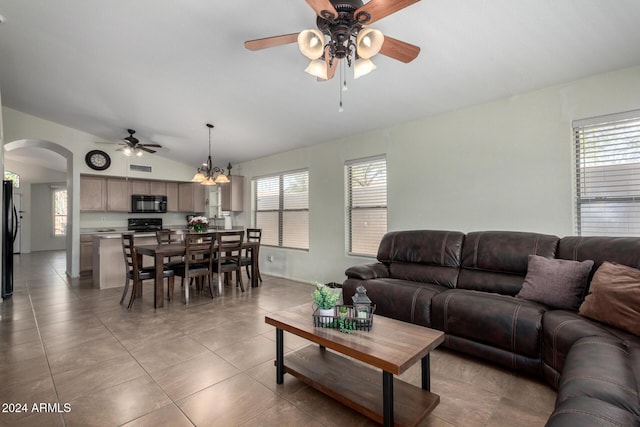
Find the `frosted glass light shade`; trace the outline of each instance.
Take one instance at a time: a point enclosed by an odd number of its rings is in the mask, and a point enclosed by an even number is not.
[[[211,178],[209,178],[204,180],[199,184],[203,185],[208,186],[214,186],[216,185],[215,181]]]
[[[354,70],[354,78],[356,79],[369,73],[376,68],[375,64],[369,59],[360,58],[355,61]]]
[[[227,183],[231,181],[227,178],[227,176],[221,173],[221,174],[218,175],[215,180],[215,183],[220,184]]]
[[[321,79],[327,80],[328,76],[327,71],[327,65],[325,61],[320,59],[316,59],[311,61],[305,71],[310,74]]]
[[[384,37],[381,31],[369,28],[365,28],[359,32],[356,41],[357,54],[361,58],[368,59],[377,54],[380,50],[384,41]]]
[[[206,180],[206,178],[202,173],[198,172],[194,175],[194,176],[191,181],[194,182],[201,182],[205,180]]]
[[[305,30],[299,33],[297,40],[299,49],[303,55],[312,60],[320,58],[322,56],[324,49],[324,36],[318,29],[310,29],[309,30]]]

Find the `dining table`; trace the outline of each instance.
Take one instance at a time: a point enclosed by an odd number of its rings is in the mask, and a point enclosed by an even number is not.
[[[170,243],[168,244],[160,244],[134,245],[136,251],[139,256],[151,256],[154,260],[155,275],[154,286],[154,308],[159,308],[164,306],[163,280],[164,262],[166,258],[177,256],[183,256],[186,251],[185,243]],[[251,255],[252,274],[251,275],[251,288],[259,287],[257,273],[258,270],[258,258],[259,242],[251,241],[244,241],[242,244],[242,249],[253,249],[247,252]],[[218,289],[218,293],[222,294],[222,289]]]

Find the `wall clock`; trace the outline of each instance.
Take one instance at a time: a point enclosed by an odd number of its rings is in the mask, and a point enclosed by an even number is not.
[[[110,166],[111,162],[110,156],[106,152],[99,150],[91,150],[86,154],[85,159],[86,163],[90,168],[101,171],[106,169]]]

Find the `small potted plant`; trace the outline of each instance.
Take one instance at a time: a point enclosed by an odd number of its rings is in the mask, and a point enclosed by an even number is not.
[[[206,232],[208,228],[208,218],[203,216],[195,216],[189,220],[188,225],[189,229],[194,231],[197,232]]]
[[[318,309],[318,315],[322,317],[320,319],[321,323],[327,323],[332,322],[335,310],[334,308],[340,298],[340,294],[323,284],[316,282],[316,288],[313,294],[314,302]]]

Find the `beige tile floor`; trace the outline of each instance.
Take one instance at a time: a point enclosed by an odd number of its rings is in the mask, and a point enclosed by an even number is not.
[[[97,290],[92,288],[90,279],[68,280],[64,274],[65,255],[61,252],[42,252],[17,256],[14,298],[0,304],[0,403],[27,405],[26,412],[0,413],[0,426],[236,426],[369,426],[375,424],[287,375],[282,386],[275,385],[275,334],[272,327],[264,323],[264,314],[310,301],[312,286],[302,283],[265,276],[262,287],[242,293],[234,288],[226,288],[223,296],[215,299],[196,294],[188,307],[181,304],[177,285],[176,300],[157,310],[152,308],[152,286],[145,285],[145,295],[130,312],[118,304],[122,289]],[[542,382],[454,352],[438,349],[432,355],[432,390],[441,395],[441,403],[422,426],[543,426],[553,407],[556,392]],[[308,345],[302,338],[285,335],[285,352]],[[419,386],[419,369],[417,365],[401,377]],[[39,412],[32,405],[41,403],[60,404]]]

